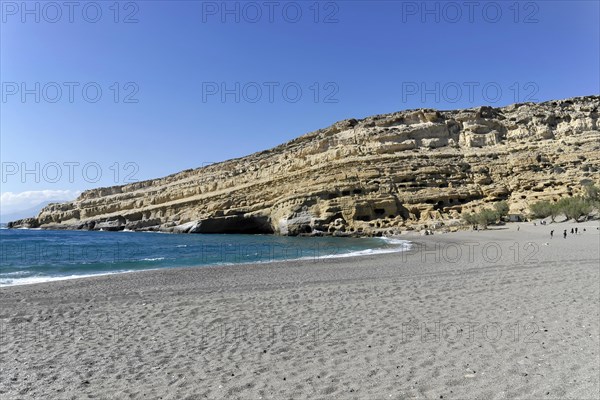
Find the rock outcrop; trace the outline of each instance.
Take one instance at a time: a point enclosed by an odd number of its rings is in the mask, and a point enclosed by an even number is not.
[[[542,199],[557,199],[579,193],[584,182],[600,182],[600,137],[598,117],[600,97],[590,96],[550,102],[517,104],[501,108],[483,107],[453,111],[422,109],[341,121],[329,127],[305,135],[270,150],[157,179],[119,186],[88,190],[72,202],[46,206],[37,217],[12,222],[10,227],[38,227],[50,229],[141,230],[187,233],[249,233],[359,235],[375,235],[395,233],[402,230],[455,224],[463,213],[500,200],[507,200],[513,213],[525,212],[529,203]]]

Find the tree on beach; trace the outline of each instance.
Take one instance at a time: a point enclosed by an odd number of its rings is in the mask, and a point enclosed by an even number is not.
[[[564,215],[568,219],[572,219],[578,222],[583,216],[587,220],[594,210],[600,210],[600,188],[592,184],[584,185],[584,195],[567,197],[562,198],[555,203],[547,200],[542,200],[528,205],[532,218],[543,218],[550,217],[552,222],[555,222],[555,218],[559,215]]]
[[[600,200],[600,188],[598,187],[594,184],[586,184],[588,185],[584,185],[585,197],[591,200],[596,201]]]
[[[485,229],[492,224],[498,223],[501,218],[508,215],[509,207],[507,201],[502,201],[495,204],[493,209],[488,208],[484,208],[479,211],[475,213],[468,213],[463,216],[463,220],[467,223],[471,225],[477,225],[481,226]]]
[[[590,201],[582,196],[573,196],[575,197],[564,198],[560,199],[557,203],[557,207],[560,209],[567,219],[572,219],[578,222],[580,218],[585,217],[587,218],[592,212],[594,207]]]
[[[477,215],[477,219],[479,224],[486,228],[491,224],[497,223],[499,217],[498,213],[494,210],[486,208],[482,209]]]
[[[471,225],[475,225],[478,223],[474,213],[467,213],[462,215],[462,218],[467,224]]]
[[[509,212],[509,206],[507,202],[505,201],[501,201],[499,202],[494,204],[494,209],[496,212],[499,218],[501,218],[507,216]]]
[[[556,203],[551,203],[550,206],[550,212],[549,217],[551,218],[551,222],[555,222],[555,220],[561,213],[562,212]]]
[[[532,218],[544,218],[551,217],[551,221],[554,222],[557,215],[561,214],[559,208],[555,203],[546,200],[542,200],[532,204],[529,207],[531,214]]]
[[[584,193],[585,191],[584,197],[591,203],[593,208],[597,211],[600,211],[600,188],[594,184],[587,184],[585,185],[584,186]]]

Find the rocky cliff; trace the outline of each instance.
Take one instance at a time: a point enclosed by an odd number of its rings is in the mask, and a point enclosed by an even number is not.
[[[591,96],[534,104],[517,104],[501,108],[484,107],[455,111],[413,110],[342,121],[266,151],[197,169],[184,171],[164,178],[120,186],[88,190],[73,202],[49,205],[36,217],[12,222],[11,227],[38,227],[54,229],[154,230],[187,233],[220,233],[335,234],[376,235],[434,226],[450,226],[459,222],[461,214],[500,200],[507,200],[513,213],[526,212],[528,203],[542,199],[557,199],[579,193],[584,181],[600,182],[600,137],[598,117],[600,97]]]

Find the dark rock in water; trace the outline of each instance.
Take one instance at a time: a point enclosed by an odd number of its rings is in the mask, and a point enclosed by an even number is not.
[[[125,229],[126,219],[120,215],[115,217],[110,217],[105,220],[101,222],[97,222],[94,227],[95,230],[114,231],[121,231]]]
[[[12,222],[8,222],[7,227],[10,228],[36,228],[40,227],[40,225],[39,221],[35,218],[26,218],[24,219]]]
[[[94,228],[96,225],[96,221],[89,221],[87,222],[86,222],[77,226],[77,229],[80,230],[94,230]]]
[[[132,230],[149,230],[146,228],[155,228],[157,231],[162,221],[158,218],[153,219],[135,220],[128,220],[125,225],[125,229]]]

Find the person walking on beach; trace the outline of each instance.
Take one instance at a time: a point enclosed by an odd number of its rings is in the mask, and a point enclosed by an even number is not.
[[[567,230],[565,229],[563,233],[563,238],[565,238],[566,240],[567,234]]]
[[[550,235],[552,240],[553,236],[554,230],[551,230]]]
[[[575,230],[575,234],[578,234],[578,229],[576,226]]]
[[[575,229],[571,228],[571,234],[574,234],[574,230]]]

